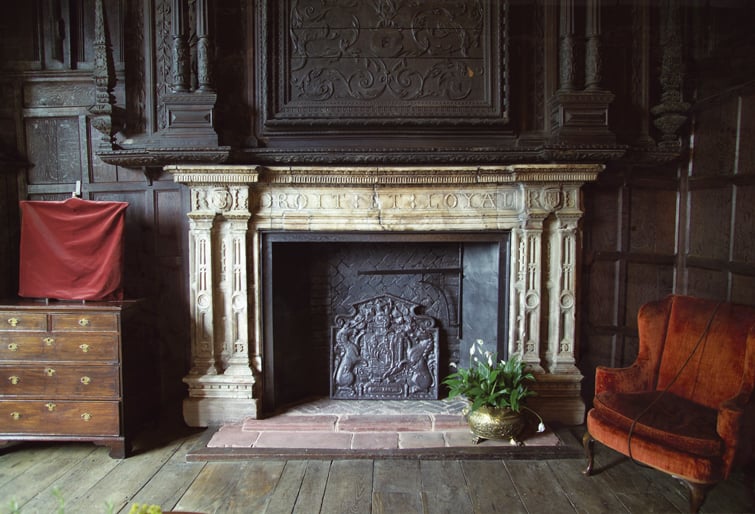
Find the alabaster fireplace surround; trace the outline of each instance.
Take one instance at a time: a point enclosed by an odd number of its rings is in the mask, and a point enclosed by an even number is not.
[[[184,404],[184,418],[190,426],[207,426],[264,415],[261,385],[265,379],[262,242],[265,231],[284,231],[335,233],[414,233],[510,232],[507,353],[517,353],[536,373],[538,395],[531,402],[547,420],[571,424],[583,423],[584,407],[580,392],[581,374],[576,366],[578,346],[576,329],[578,274],[577,260],[580,253],[581,185],[595,179],[604,166],[596,164],[540,164],[488,166],[330,166],[178,165],[166,167],[176,181],[190,186],[190,249],[191,368],[184,380],[189,389]]]

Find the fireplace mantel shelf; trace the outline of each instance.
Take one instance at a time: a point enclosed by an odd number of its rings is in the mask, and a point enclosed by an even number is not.
[[[598,177],[603,165],[566,163],[469,166],[311,166],[207,165],[172,165],[165,168],[179,182],[190,186],[190,282],[192,318],[192,368],[185,379],[190,391],[183,408],[187,424],[205,426],[262,415],[263,409],[259,388],[264,360],[260,246],[263,231],[405,232],[511,231],[508,353],[517,353],[538,375],[536,406],[547,420],[576,424],[583,422],[584,406],[580,396],[581,375],[576,367],[575,325],[577,289],[577,264],[581,216],[580,187]]]

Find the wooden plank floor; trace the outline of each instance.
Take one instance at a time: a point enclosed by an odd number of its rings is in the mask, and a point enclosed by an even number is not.
[[[685,488],[673,478],[632,463],[616,453],[597,444],[595,476],[583,477],[584,459],[532,460],[258,460],[223,462],[186,462],[186,454],[203,433],[182,428],[154,430],[140,438],[134,455],[122,461],[110,459],[106,448],[76,443],[27,443],[0,450],[0,513],[43,514],[58,512],[69,514],[128,513],[133,503],[159,504],[164,511],[175,510],[208,514],[255,513],[495,513],[612,513],[687,512]],[[701,512],[739,513],[755,511],[744,487],[742,474],[737,474],[712,490]]]

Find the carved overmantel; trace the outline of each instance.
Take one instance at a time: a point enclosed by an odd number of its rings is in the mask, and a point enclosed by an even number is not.
[[[534,164],[493,166],[360,166],[346,167],[183,165],[166,166],[176,181],[190,186],[190,281],[192,318],[191,369],[185,380],[190,390],[184,405],[184,417],[191,426],[204,426],[258,415],[263,411],[259,383],[263,378],[263,328],[260,249],[262,231],[345,231],[398,232],[511,231],[508,353],[517,353],[538,375],[538,395],[534,403],[545,418],[575,425],[583,421],[584,405],[579,394],[582,376],[576,366],[578,346],[576,339],[577,260],[580,252],[581,185],[595,179],[604,166],[597,164]]]

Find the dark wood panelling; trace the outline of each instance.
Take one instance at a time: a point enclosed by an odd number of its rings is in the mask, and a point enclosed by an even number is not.
[[[732,236],[732,260],[734,261],[752,266],[755,265],[755,185],[744,185],[742,186],[735,186],[735,205]],[[749,168],[750,172],[754,170],[755,166]]]
[[[82,160],[81,155],[81,136],[78,117],[25,118],[26,153],[32,165],[27,175],[29,184],[48,184],[71,183],[81,179]]]

